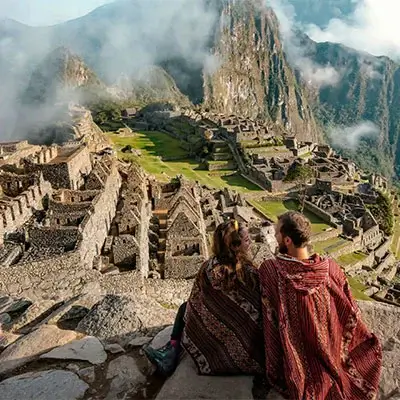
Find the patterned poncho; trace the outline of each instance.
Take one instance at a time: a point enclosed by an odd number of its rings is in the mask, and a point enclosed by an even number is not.
[[[381,346],[376,336],[370,333],[360,318],[359,308],[353,299],[345,276],[338,265],[333,260],[316,258],[306,263],[284,256],[278,256],[275,260],[266,260],[259,270],[262,293],[267,380],[287,398],[293,400],[363,400],[374,399],[377,393],[380,377],[382,358]]]
[[[253,274],[256,282],[255,289],[239,283],[234,289],[228,291],[223,289],[224,267],[220,266],[214,257],[203,265],[195,281],[187,306],[185,317],[185,327],[182,344],[194,361],[201,375],[264,374],[264,351],[262,329],[261,306],[261,297],[259,289],[258,271],[251,266],[244,266],[247,274]]]

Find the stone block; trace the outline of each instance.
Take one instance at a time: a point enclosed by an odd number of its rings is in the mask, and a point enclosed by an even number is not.
[[[167,400],[171,399],[178,400],[185,400],[189,399],[196,400],[202,399],[213,400],[248,400],[253,399],[253,377],[249,376],[228,376],[224,377],[208,376],[201,376],[197,374],[196,368],[192,360],[189,356],[185,355],[178,366],[173,376],[167,380],[155,400]],[[267,396],[267,400],[284,400],[272,390]]]

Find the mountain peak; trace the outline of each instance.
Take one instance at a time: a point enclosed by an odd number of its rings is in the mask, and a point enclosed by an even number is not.
[[[23,97],[24,104],[53,102],[61,101],[66,90],[69,91],[82,87],[95,86],[100,86],[101,82],[90,68],[88,68],[82,59],[65,46],[61,46],[53,50],[37,67],[32,74],[28,87]]]

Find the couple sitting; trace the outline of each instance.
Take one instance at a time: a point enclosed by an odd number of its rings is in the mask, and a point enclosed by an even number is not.
[[[238,374],[262,376],[286,398],[295,400],[312,399],[349,399],[356,400],[375,399],[378,389],[382,359],[381,347],[377,338],[369,332],[360,317],[359,310],[351,294],[345,275],[333,260],[308,253],[312,224],[299,212],[289,212],[279,217],[276,229],[276,238],[279,245],[279,253],[274,259],[266,260],[258,270],[248,257],[250,242],[247,230],[235,221],[230,221],[220,225],[214,233],[214,256],[203,265],[198,274],[188,302],[181,306],[177,315],[170,342],[159,351],[147,346],[145,351],[150,360],[156,365],[159,371],[167,375],[173,372],[178,362],[181,345],[194,360],[200,374],[209,375],[225,375]]]

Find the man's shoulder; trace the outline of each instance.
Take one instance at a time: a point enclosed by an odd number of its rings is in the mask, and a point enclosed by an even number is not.
[[[346,276],[345,276],[344,272],[341,267],[333,258],[327,257],[326,259],[329,263],[329,273],[331,277],[331,278],[335,278],[341,280],[346,280]]]
[[[262,263],[259,268],[259,274],[264,273],[273,269],[276,269],[277,259],[274,257],[266,259],[264,259],[264,261]]]

